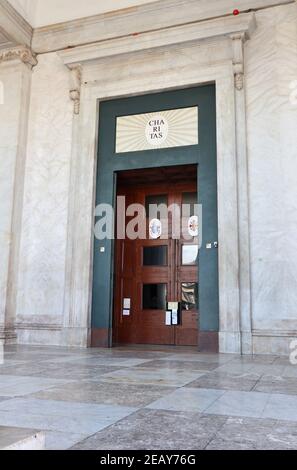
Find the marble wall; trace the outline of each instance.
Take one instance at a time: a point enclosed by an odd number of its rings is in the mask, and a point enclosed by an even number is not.
[[[251,266],[252,274],[252,309],[254,340],[254,351],[264,353],[286,353],[290,339],[297,335],[297,216],[296,154],[297,142],[297,96],[292,87],[297,88],[297,9],[295,4],[257,11],[257,29],[245,46],[245,68],[246,78],[250,211]],[[17,299],[17,323],[20,342],[63,344],[62,328],[68,314],[65,310],[66,265],[73,113],[73,105],[69,98],[69,73],[56,53],[38,56],[38,66],[33,70],[25,182],[25,192]],[[5,214],[9,207],[4,207],[0,197],[0,212]],[[0,236],[7,237],[7,230],[0,226]],[[6,271],[5,257],[0,269]],[[4,157],[2,165],[10,165]],[[5,286],[0,284],[1,295]],[[8,116],[14,111],[7,110]]]
[[[273,340],[274,347],[287,348],[289,342],[286,336],[297,335],[297,181],[296,173],[297,167],[297,92],[297,61],[297,9],[295,4],[257,12],[257,29],[246,46],[246,74],[250,203],[250,213],[252,284],[252,308],[255,351],[263,352],[270,344],[272,336],[279,336],[279,341]]]
[[[55,53],[38,57],[38,66],[33,70],[28,139],[27,161],[25,179],[25,190],[20,262],[19,267],[19,288],[17,294],[17,325],[21,328],[19,334],[21,340],[28,341],[33,334],[32,341],[34,341],[34,331],[49,330],[53,333],[47,339],[56,343],[56,332],[63,326],[63,308],[65,284],[65,270],[69,188],[73,106],[69,98],[69,73]]]

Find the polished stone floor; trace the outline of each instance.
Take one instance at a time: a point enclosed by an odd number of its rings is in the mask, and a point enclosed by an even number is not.
[[[150,450],[249,449],[297,449],[297,366],[290,365],[289,358],[273,356],[248,356],[200,354],[189,348],[140,347],[120,348],[109,350],[94,349],[84,350],[40,347],[10,346],[5,349],[4,360],[0,368],[0,426],[13,429],[32,429],[46,432],[46,449]]]

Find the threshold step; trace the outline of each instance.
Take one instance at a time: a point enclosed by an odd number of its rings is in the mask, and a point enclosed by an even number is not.
[[[46,433],[30,429],[17,428],[13,427],[4,427],[0,426],[0,450],[8,450],[12,451],[16,450],[45,450],[45,434]]]

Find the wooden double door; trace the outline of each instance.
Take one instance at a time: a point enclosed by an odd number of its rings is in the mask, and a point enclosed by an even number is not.
[[[146,344],[196,346],[198,342],[199,311],[198,286],[198,238],[195,226],[197,206],[197,167],[188,167],[184,175],[181,169],[144,172],[141,179],[132,174],[118,179],[118,196],[122,196],[121,204],[129,214],[124,217],[124,225],[127,230],[124,238],[116,240],[115,261],[114,312],[113,341],[117,344]],[[180,316],[178,325],[166,325],[166,314],[169,302],[180,303]],[[143,208],[135,224],[136,204]],[[169,208],[169,212],[155,211],[155,207]]]

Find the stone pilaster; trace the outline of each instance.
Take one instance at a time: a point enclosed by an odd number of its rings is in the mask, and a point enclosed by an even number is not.
[[[31,69],[38,63],[35,57],[28,47],[16,47],[9,50],[0,51],[0,77],[1,91],[0,114],[0,171],[0,266],[0,342],[11,343],[16,341],[15,323],[16,319],[16,298],[18,274],[19,249],[21,232],[23,197],[24,177],[25,169],[29,108],[31,84]]]
[[[244,354],[252,354],[252,333],[251,288],[250,257],[250,229],[249,222],[250,218],[249,209],[248,157],[247,148],[246,98],[245,83],[244,43],[249,39],[247,33],[237,33],[230,36],[232,41],[233,55],[233,63],[235,94],[236,130],[236,141],[238,192],[239,230],[239,245],[240,257],[239,278],[240,286],[240,322],[241,352]]]

